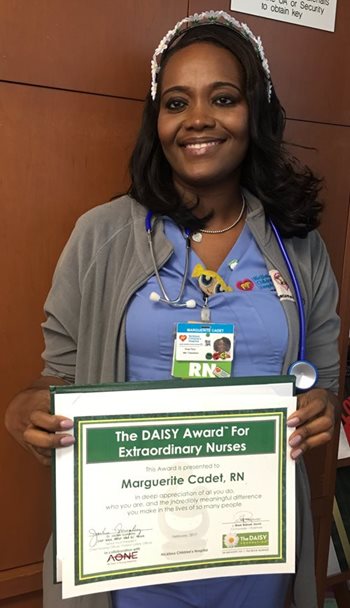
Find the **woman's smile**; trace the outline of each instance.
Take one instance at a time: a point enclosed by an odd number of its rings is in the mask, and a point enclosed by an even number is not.
[[[216,148],[224,143],[225,139],[218,139],[204,140],[198,139],[200,140],[195,140],[188,143],[181,144],[185,151],[189,156],[193,155],[194,156],[202,156],[211,153],[216,152]]]

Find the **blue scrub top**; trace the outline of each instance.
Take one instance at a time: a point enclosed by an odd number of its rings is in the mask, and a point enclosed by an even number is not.
[[[234,323],[235,329],[234,359],[232,369],[232,376],[263,375],[280,375],[288,341],[288,330],[286,317],[267,270],[265,262],[249,228],[246,224],[237,241],[221,265],[217,272],[234,291],[210,295],[208,302],[211,312],[211,321],[215,323]],[[133,297],[128,308],[126,322],[127,371],[127,381],[156,380],[171,379],[174,332],[177,322],[201,321],[200,314],[203,303],[203,295],[198,284],[198,279],[191,276],[194,268],[197,264],[204,265],[194,251],[190,250],[189,270],[182,302],[193,298],[197,303],[197,307],[193,309],[173,307],[163,303],[150,301],[149,297],[152,291],[160,293],[156,277],[152,276],[148,281]],[[186,245],[183,233],[171,220],[164,218],[165,234],[174,247],[174,253],[159,273],[168,297],[175,300],[178,296],[185,266]],[[236,266],[231,271],[230,264],[233,260],[237,260]]]
[[[217,323],[235,323],[235,343],[232,376],[259,375],[280,375],[288,340],[288,330],[286,318],[270,277],[263,257],[247,225],[217,272],[234,291],[212,295],[208,302],[211,312],[211,321]],[[156,279],[153,275],[133,297],[128,307],[126,320],[127,380],[132,381],[171,379],[171,372],[175,325],[180,322],[200,321],[200,312],[203,305],[203,295],[198,284],[198,279],[191,276],[196,263],[204,266],[198,256],[190,250],[189,271],[182,302],[192,298],[198,303],[195,309],[180,308],[150,301],[149,297],[152,290],[161,293]],[[290,580],[290,575],[249,576],[229,577],[179,583],[154,585],[121,590],[112,594],[113,608],[209,608],[282,608]],[[168,218],[164,218],[165,235],[174,247],[174,253],[159,273],[168,297],[175,300],[178,296],[185,266],[186,245],[182,231]],[[236,259],[238,264],[229,264]]]

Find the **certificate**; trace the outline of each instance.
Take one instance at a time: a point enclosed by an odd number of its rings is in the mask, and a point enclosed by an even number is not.
[[[54,473],[56,516],[55,544],[56,550],[56,579],[63,582],[63,598],[103,591],[145,585],[223,576],[294,572],[295,547],[295,465],[289,456],[287,417],[296,407],[292,380],[288,377],[273,379],[177,381],[89,387],[53,387],[52,395],[54,413],[74,418],[75,446],[56,451]]]

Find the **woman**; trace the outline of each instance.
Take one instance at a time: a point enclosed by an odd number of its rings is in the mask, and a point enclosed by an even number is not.
[[[131,194],[87,212],[78,222],[58,264],[45,308],[47,319],[43,326],[46,344],[43,377],[10,403],[6,419],[8,429],[21,444],[31,450],[42,463],[50,464],[50,449],[72,444],[72,436],[54,433],[71,428],[71,420],[49,415],[48,385],[56,384],[168,379],[171,375],[174,324],[191,320],[235,324],[234,356],[231,373],[236,376],[282,374],[297,357],[299,340],[296,296],[286,264],[268,220],[273,220],[284,240],[302,289],[307,326],[307,358],[319,369],[318,386],[298,396],[298,408],[287,423],[295,430],[290,437],[291,457],[297,460],[297,574],[223,578],[122,590],[108,598],[103,594],[84,598],[84,605],[127,607],[168,607],[210,606],[242,608],[282,608],[291,601],[298,608],[316,608],[313,560],[313,539],[306,474],[301,456],[307,450],[329,441],[333,432],[338,370],[336,301],[337,289],[325,248],[315,229],[319,221],[318,181],[308,170],[297,167],[283,148],[284,113],[274,91],[261,41],[246,27],[224,13],[211,11],[183,20],[164,37],[153,58],[151,91],[146,101],[143,122],[131,162]],[[218,290],[207,292],[193,270],[200,263],[210,277],[217,277]],[[60,606],[58,590],[46,590],[46,606]],[[188,234],[191,239],[187,274],[185,270]],[[283,278],[283,291],[275,277]]]

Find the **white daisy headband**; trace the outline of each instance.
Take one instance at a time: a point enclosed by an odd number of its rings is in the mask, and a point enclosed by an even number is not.
[[[268,101],[271,102],[271,97],[272,85],[268,61],[265,55],[264,50],[260,36],[256,37],[245,23],[240,22],[224,11],[215,11],[211,10],[189,16],[178,22],[173,29],[169,30],[160,42],[154,53],[151,63],[151,97],[155,101],[157,90],[157,77],[160,70],[160,65],[163,53],[168,48],[170,43],[187,30],[200,25],[209,25],[211,24],[225,26],[237,31],[244,37],[249,40],[260,59],[267,83],[267,93]]]

